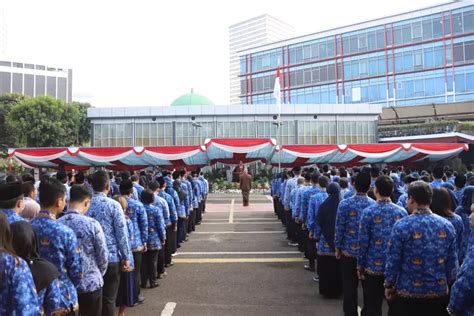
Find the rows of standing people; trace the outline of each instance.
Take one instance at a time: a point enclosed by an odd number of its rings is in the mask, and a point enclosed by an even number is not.
[[[338,169],[325,166],[321,169],[296,167],[278,174],[272,181],[271,191],[273,198],[275,212],[286,227],[289,246],[297,247],[309,261],[303,268],[315,272],[313,280],[319,284],[319,294],[327,298],[343,298],[343,313],[348,316],[358,315],[358,293],[361,280],[363,304],[360,315],[382,315],[384,298],[388,303],[388,315],[474,315],[474,214],[474,174],[470,172],[463,174],[454,172],[445,167],[435,166],[431,172],[398,169],[382,169],[370,167],[346,169],[342,167]]]
[[[30,174],[20,175],[10,174],[0,186],[0,315],[124,315],[126,308],[145,302],[140,289],[159,287],[159,280],[167,275],[166,269],[174,265],[173,258],[182,244],[202,221],[209,186],[207,181],[199,171],[176,170],[172,172],[142,172],[138,174],[97,171],[88,175],[81,172],[75,174],[59,171],[54,177],[44,176],[38,183]]]

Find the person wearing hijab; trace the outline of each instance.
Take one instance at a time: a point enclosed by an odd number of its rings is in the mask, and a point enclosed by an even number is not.
[[[10,228],[6,215],[0,212],[0,315],[37,315],[40,313],[37,294],[36,293],[35,286],[31,272],[26,262],[21,258],[16,255],[11,242],[12,238]]]
[[[461,204],[456,208],[455,213],[459,215],[462,219],[464,226],[464,230],[462,239],[462,245],[460,251],[459,249],[460,255],[460,262],[463,261],[467,251],[468,245],[469,236],[472,229],[469,224],[469,217],[471,213],[471,206],[474,201],[474,186],[470,185],[465,188],[462,199]]]
[[[59,273],[54,265],[45,259],[40,258],[38,249],[38,245],[36,235],[31,225],[23,220],[12,224],[11,227],[13,247],[18,256],[26,261],[31,271],[35,285],[38,297],[38,301],[41,313],[47,316],[61,312],[60,299],[61,301],[61,293],[59,285]]]
[[[392,228],[398,220],[408,215],[407,211],[400,206],[393,203],[391,199],[395,184],[392,177],[382,175],[376,179],[374,191],[377,203],[366,208],[360,222],[359,237],[359,250],[357,260],[357,268],[358,278],[362,280],[364,303],[362,314],[369,316],[382,315],[382,306],[384,295],[384,275],[386,255],[388,245],[388,241]]]
[[[342,293],[342,284],[339,261],[335,256],[335,246],[334,242],[335,230],[335,226],[337,211],[341,197],[340,187],[338,183],[334,182],[329,184],[326,190],[328,196],[320,206],[315,221],[315,228],[314,237],[318,242],[318,254],[319,278],[319,289],[320,295],[327,297],[334,298],[339,297]]]

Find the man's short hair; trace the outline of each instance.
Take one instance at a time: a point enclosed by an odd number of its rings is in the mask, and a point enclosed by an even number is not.
[[[109,177],[105,171],[99,170],[94,173],[92,177],[92,184],[91,182],[94,191],[99,192],[103,192],[107,187],[110,181]]]
[[[375,186],[379,194],[384,197],[390,197],[393,192],[394,188],[394,182],[391,177],[390,177],[386,175],[381,175],[383,176],[379,176],[375,182]]]
[[[23,194],[26,197],[30,195],[30,193],[34,191],[35,189],[35,183],[31,181],[26,181],[28,182],[23,182],[22,186]]]
[[[301,171],[301,167],[299,166],[295,166],[292,171],[293,171],[293,174],[298,173],[298,175]]]
[[[141,200],[144,204],[149,205],[153,203],[155,198],[154,192],[149,189],[146,190],[142,191],[141,196]]]
[[[319,180],[320,175],[321,176],[319,172],[313,172],[311,175],[311,182],[314,184],[318,184]]]
[[[320,187],[325,188],[328,186],[329,182],[329,180],[327,176],[324,175],[319,177],[318,182]]]
[[[457,188],[461,188],[465,187],[465,186],[467,182],[467,177],[464,175],[457,175],[455,178],[454,183]]]
[[[380,174],[380,169],[377,167],[373,167],[371,168],[370,169],[370,173],[371,177],[375,178],[379,176]]]
[[[444,174],[444,170],[442,166],[438,165],[439,166],[435,166],[433,170],[433,174],[432,172],[434,178],[436,179],[440,179],[442,178]]]
[[[340,177],[339,184],[341,188],[341,189],[345,189],[348,188],[348,179],[344,177],[342,177],[341,179]]]
[[[365,193],[369,190],[371,183],[371,176],[369,173],[365,172],[361,172],[356,176],[355,185],[357,192]]]
[[[57,200],[66,196],[66,188],[62,182],[55,178],[51,178],[46,181],[41,181],[39,188],[40,202],[41,207],[49,207],[54,206]]]
[[[431,186],[427,183],[423,181],[415,181],[410,184],[408,188],[408,198],[412,197],[415,201],[415,202],[421,205],[430,205],[432,201],[433,193]]]
[[[85,176],[83,172],[81,171],[79,171],[75,176],[75,184],[84,184],[85,180]]]
[[[139,177],[136,175],[132,175],[131,178],[130,178],[132,182],[135,182],[139,180]]]
[[[62,170],[58,171],[56,175],[56,179],[60,181],[60,182],[64,184],[67,183],[68,179],[68,176],[66,172]]]
[[[92,198],[92,194],[86,185],[76,185],[78,184],[71,186],[70,193],[70,202],[82,202],[87,199],[91,199]]]
[[[123,180],[120,184],[119,189],[120,187],[120,193],[123,195],[129,195],[133,193],[133,184],[131,180],[129,179],[125,180]]]
[[[160,184],[156,181],[152,181],[148,184],[148,188],[152,191],[155,191],[160,188]]]

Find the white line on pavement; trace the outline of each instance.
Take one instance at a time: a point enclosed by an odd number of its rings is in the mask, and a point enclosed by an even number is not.
[[[265,195],[265,197],[271,201],[273,201],[273,197],[269,196],[270,195]]]
[[[229,223],[233,223],[234,217],[234,207],[235,199],[232,199],[231,202],[230,210],[229,219]]]
[[[246,218],[235,218],[235,216],[234,215],[234,219],[241,221],[252,221],[259,220],[278,221],[276,218],[272,217],[268,217],[254,218],[250,217]],[[209,221],[227,221],[227,219],[225,218],[206,218],[206,222]]]
[[[201,225],[216,225],[233,224],[280,224],[281,226],[281,222],[275,222],[277,221],[271,222],[246,222],[248,221],[240,222],[233,222],[233,219],[231,223],[230,219],[229,222],[219,222],[201,223]]]
[[[167,302],[165,306],[161,313],[161,316],[169,316],[173,315],[174,310],[177,304],[176,302]]]
[[[280,234],[284,232],[285,231],[244,231],[240,232],[232,231],[224,231],[208,232],[196,231],[191,234]]]
[[[260,254],[264,255],[271,254],[300,254],[300,252],[298,251],[260,251],[258,252],[179,252],[179,255],[231,255],[256,255]]]

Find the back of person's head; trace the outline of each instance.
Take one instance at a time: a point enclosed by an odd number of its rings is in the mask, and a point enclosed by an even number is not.
[[[156,181],[151,181],[148,186],[149,189],[153,192],[154,192],[160,188],[160,184]]]
[[[335,170],[333,167],[333,170],[332,168],[330,172],[331,176],[336,176],[337,174],[336,168]]]
[[[464,188],[467,182],[467,177],[464,175],[457,175],[455,178],[454,183],[457,188]]]
[[[68,176],[66,172],[62,170],[61,170],[59,171],[58,171],[56,175],[56,179],[60,181],[61,183],[66,184],[68,180]]]
[[[35,181],[35,180],[34,176],[28,173],[22,175],[22,182],[30,182],[30,181],[34,183]]]
[[[186,176],[186,172],[184,169],[179,171],[179,175],[182,177],[185,177]]]
[[[423,181],[415,181],[410,184],[408,188],[408,199],[412,198],[417,204],[422,205],[430,205],[432,200],[433,194],[433,190],[429,184]]]
[[[152,191],[148,189],[143,191],[142,190],[141,196],[141,200],[145,205],[149,205],[153,203],[155,198],[153,191]]]
[[[130,179],[131,175],[129,171],[124,171],[120,173],[120,178],[121,176],[122,180],[126,180]]]
[[[386,175],[382,175],[377,178],[375,182],[375,189],[376,187],[378,193],[383,197],[390,197],[394,189],[394,182],[391,177],[390,177]]]
[[[10,183],[5,183],[0,185],[0,209],[12,209],[16,208],[19,202],[23,201],[23,188],[21,183],[17,182],[12,182]]]
[[[6,252],[10,254],[15,254],[14,247],[13,249],[12,242],[12,236],[9,224],[5,214],[2,212],[0,212],[0,252]],[[3,277],[1,276],[0,276],[1,279]]]
[[[94,191],[97,192],[102,192],[108,189],[109,188],[110,180],[106,172],[102,170],[99,170],[94,173],[92,177],[92,184],[91,182]]]
[[[70,202],[72,203],[79,202],[77,203],[83,202],[87,199],[91,199],[92,198],[92,194],[88,188],[87,186],[81,185],[73,185],[70,190]]]
[[[132,182],[136,182],[139,181],[139,177],[136,175],[132,175],[130,179]]]
[[[120,183],[120,187],[119,185],[121,195],[123,195],[127,196],[133,193],[133,184],[131,180],[129,179],[125,180],[124,180]]]
[[[329,181],[328,177],[327,177],[323,175],[324,176],[320,176],[318,180],[319,186],[322,188],[326,188],[328,186],[329,182]]]
[[[5,182],[8,183],[12,183],[16,182],[21,183],[23,182],[22,177],[19,176],[15,174],[8,174],[6,178],[5,177]]]
[[[85,176],[83,172],[81,171],[79,171],[75,176],[75,184],[81,185],[84,184],[85,180]]]
[[[421,178],[420,176],[420,180],[426,183],[430,183],[432,181],[430,175],[425,174],[425,176],[424,174]]]
[[[30,261],[30,259],[39,257],[37,246],[37,242],[35,233],[32,227],[28,222],[24,221],[19,221],[11,224],[10,226],[12,238],[12,245],[15,253],[26,261]]]
[[[159,186],[161,189],[164,188],[164,187],[166,183],[165,179],[163,178],[165,177],[160,177],[156,178],[157,183],[158,181]]]
[[[446,188],[433,188],[432,203],[431,201],[430,209],[435,213],[441,216],[446,217],[451,216],[452,214],[451,198],[449,193]]]
[[[121,207],[125,214],[125,211],[128,207],[128,203],[125,197],[120,195],[117,195],[113,196],[113,199],[119,203]]]
[[[355,183],[355,187],[357,191],[358,192],[363,193],[367,193],[368,189],[369,190],[371,183],[371,175],[367,172],[361,172],[356,176]]]
[[[346,178],[348,177],[348,173],[345,167],[340,167],[339,170],[339,176],[342,178]]]
[[[40,179],[40,181],[45,181],[49,179],[50,179],[50,175],[46,174],[43,174]]]
[[[325,164],[325,166],[324,164],[322,168],[323,172],[323,173],[327,173],[329,170],[329,165]]]
[[[22,186],[23,194],[24,197],[30,197],[36,190],[36,188],[34,182],[28,181],[27,182],[23,182]]]
[[[301,167],[299,166],[295,166],[292,171],[295,176],[300,174],[301,172]]]
[[[444,170],[442,166],[438,165],[439,166],[435,166],[433,170],[433,174],[432,172],[434,178],[436,179],[440,179],[442,178],[444,174]]]
[[[311,182],[314,184],[318,184],[320,175],[319,172],[313,172],[311,175]]]
[[[40,204],[43,207],[51,207],[57,205],[57,200],[65,198],[66,194],[66,189],[63,183],[56,179],[52,178],[47,181],[42,181],[39,186]]]
[[[446,179],[447,178],[451,178],[453,174],[452,171],[448,170],[445,172]]]
[[[173,172],[172,176],[173,180],[174,180],[178,179],[180,175],[179,170],[178,172],[177,170]]]
[[[377,167],[371,167],[370,170],[370,174],[372,178],[376,178],[379,177],[380,173],[380,169]]]
[[[349,184],[348,179],[346,177],[342,177],[341,179],[340,177],[339,184],[342,190],[343,189],[347,189]]]

